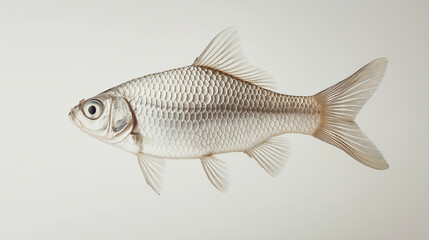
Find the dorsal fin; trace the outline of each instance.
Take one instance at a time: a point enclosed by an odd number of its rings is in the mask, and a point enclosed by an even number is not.
[[[224,72],[242,80],[243,80],[262,87],[267,87],[273,89],[274,85],[269,74],[262,70],[250,65],[242,53],[237,32],[234,27],[229,27],[218,34],[210,43],[192,65],[197,66],[206,67]]]

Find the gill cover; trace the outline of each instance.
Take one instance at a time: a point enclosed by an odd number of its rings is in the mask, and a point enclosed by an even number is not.
[[[111,128],[114,134],[118,133],[122,131],[128,126],[132,123],[133,117],[129,106],[127,102],[121,97],[116,97],[118,98],[115,98],[112,105],[111,116]]]

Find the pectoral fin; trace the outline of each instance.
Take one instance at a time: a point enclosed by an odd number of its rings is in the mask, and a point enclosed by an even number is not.
[[[162,185],[162,175],[164,171],[164,166],[165,164],[164,159],[162,159],[146,155],[142,153],[138,153],[138,162],[142,172],[148,185],[151,186],[154,191],[155,191],[159,196]]]
[[[278,176],[285,165],[287,158],[289,154],[289,145],[287,140],[281,137],[277,136],[278,137],[273,137],[250,149],[244,152],[249,156],[257,161],[261,167],[265,169],[265,171],[274,177]]]
[[[216,188],[222,192],[226,192],[228,189],[229,183],[227,177],[228,179],[228,173],[226,165],[227,164],[223,161],[218,159],[212,155],[210,156],[204,156],[201,158],[201,162],[206,173],[210,181]]]

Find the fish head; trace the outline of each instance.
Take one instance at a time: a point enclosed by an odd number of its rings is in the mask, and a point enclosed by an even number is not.
[[[125,98],[107,93],[103,93],[94,97],[84,100],[86,99],[81,100],[78,105],[72,108],[68,115],[72,122],[82,130],[92,136],[109,143],[114,143],[123,140],[132,130],[134,126],[135,118],[128,102]]]

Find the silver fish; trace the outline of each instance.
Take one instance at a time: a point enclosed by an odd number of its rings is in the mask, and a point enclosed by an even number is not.
[[[265,72],[250,65],[241,53],[237,32],[231,27],[223,31],[216,36],[192,65],[149,75],[131,80],[86,100],[81,100],[79,104],[70,110],[69,116],[74,124],[90,135],[137,155],[138,161],[147,183],[159,194],[161,187],[164,159],[199,159],[211,183],[222,192],[228,189],[228,173],[225,162],[217,158],[215,154],[231,152],[243,152],[255,160],[272,176],[277,176],[284,166],[288,155],[288,142],[280,136],[287,133],[299,133],[313,136],[339,148],[364,165],[377,169],[387,169],[388,165],[381,153],[360,129],[354,120],[359,111],[374,92],[383,78],[387,64],[387,59],[379,58],[369,63],[348,78],[312,96],[294,96],[282,94],[269,89],[272,85],[270,76]]]

